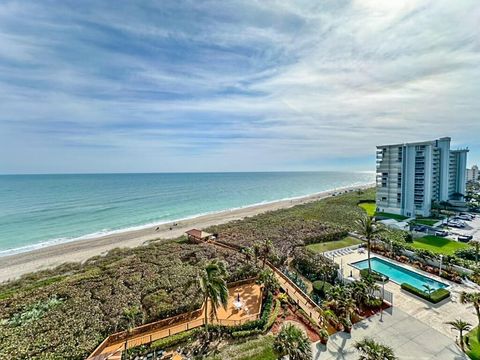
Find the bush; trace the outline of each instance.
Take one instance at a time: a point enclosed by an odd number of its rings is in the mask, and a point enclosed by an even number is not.
[[[281,307],[281,305],[280,300],[277,299],[276,298],[273,312],[271,313],[267,323],[265,325],[263,329],[263,331],[268,331],[273,325],[279,314]]]
[[[317,280],[312,283],[314,293],[323,298],[325,298],[326,295],[333,285],[325,281]]]
[[[435,304],[449,297],[451,293],[447,290],[442,288],[434,291],[430,294],[409,284],[405,283],[401,283],[401,288],[409,292],[426,300]]]
[[[360,276],[363,278],[367,278],[371,276],[373,279],[374,280],[380,282],[385,281],[385,282],[389,280],[389,277],[378,272],[372,269],[370,273],[368,268],[365,269],[361,269],[360,272]],[[383,281],[382,279],[383,276]]]
[[[192,337],[197,335],[201,329],[194,329],[186,331],[161,339],[157,340],[152,343],[150,347],[151,350],[156,349],[161,349],[170,348],[187,341]]]
[[[235,339],[243,338],[248,337],[259,335],[263,333],[263,330],[257,329],[252,329],[254,330],[250,330],[238,331],[232,332],[231,336]]]

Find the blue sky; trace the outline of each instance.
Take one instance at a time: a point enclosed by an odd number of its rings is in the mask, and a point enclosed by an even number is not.
[[[470,146],[470,163],[480,162],[480,4],[479,0],[386,1],[382,0],[268,1],[4,1],[0,5],[0,173],[130,172],[186,171],[337,170],[374,170],[375,144],[433,139],[451,135],[455,146]]]

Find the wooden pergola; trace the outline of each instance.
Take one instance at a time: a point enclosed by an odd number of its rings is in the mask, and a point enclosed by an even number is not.
[[[210,240],[214,238],[214,235],[197,229],[192,229],[188,231],[187,230],[186,234],[189,240],[196,242],[205,242]]]

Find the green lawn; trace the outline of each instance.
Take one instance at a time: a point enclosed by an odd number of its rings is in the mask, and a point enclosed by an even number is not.
[[[426,218],[422,219],[416,219],[412,222],[415,224],[422,225],[432,226],[441,220],[439,219],[433,219]]]
[[[469,342],[470,348],[465,345],[465,349],[468,356],[473,360],[480,360],[480,344],[477,339],[477,328],[473,328],[466,336],[469,338]]]
[[[362,208],[366,211],[366,212],[368,216],[374,216],[376,211],[376,203],[374,202],[364,202],[357,205]]]
[[[309,250],[316,253],[322,253],[326,251],[329,251],[338,249],[354,245],[360,244],[363,242],[362,241],[355,238],[349,237],[347,237],[341,240],[325,242],[321,243],[311,244],[306,247]]]
[[[464,243],[459,242],[450,240],[446,238],[434,236],[427,236],[414,240],[412,246],[419,249],[424,249],[432,251],[440,254],[449,255],[454,255],[456,250],[461,249],[469,248],[470,246]]]
[[[227,345],[220,349],[219,353],[208,357],[207,360],[276,360],[278,358],[273,349],[274,336],[263,336],[259,338],[251,340],[250,339],[245,342]]]
[[[401,215],[388,213],[382,212],[378,212],[374,215],[377,216],[392,219],[399,221],[401,221],[407,219],[407,217]]]

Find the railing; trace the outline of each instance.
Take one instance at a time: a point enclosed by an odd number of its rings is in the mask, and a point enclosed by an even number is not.
[[[139,326],[129,331],[124,331],[113,334],[106,338],[92,353],[88,358],[90,360],[105,360],[119,351],[119,349],[126,349],[153,342],[159,339],[166,337],[204,325],[205,321],[203,316],[204,306],[200,307],[202,308],[187,313],[164,319],[148,324]],[[212,323],[221,325],[230,326],[240,325],[246,322],[258,319],[261,314],[253,314],[240,320],[214,319]],[[253,283],[257,278],[250,278],[227,284],[229,288]],[[104,353],[105,349],[117,343],[121,343],[118,348],[113,351]],[[141,335],[146,333],[151,333],[147,335]]]

